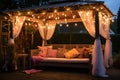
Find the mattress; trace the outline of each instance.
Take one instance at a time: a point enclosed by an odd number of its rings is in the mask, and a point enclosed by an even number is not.
[[[43,59],[39,59],[38,61],[43,62],[53,62],[66,63],[88,63],[89,62],[89,58],[68,58],[70,59],[66,58],[41,58]]]

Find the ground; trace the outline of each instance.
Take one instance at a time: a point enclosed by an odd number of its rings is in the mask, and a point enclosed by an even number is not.
[[[42,71],[37,73],[31,74],[27,74],[23,73],[23,70],[16,71],[12,72],[0,72],[0,80],[119,80],[120,76],[120,69],[110,68],[112,69],[107,69],[107,72],[109,76],[110,77],[106,78],[95,77],[90,74],[89,71],[88,71],[84,69],[82,71],[80,70],[74,69],[76,70],[72,69],[67,69],[69,70],[62,69],[61,71],[58,67],[58,69],[54,69],[48,70],[50,69],[46,70],[45,69]]]

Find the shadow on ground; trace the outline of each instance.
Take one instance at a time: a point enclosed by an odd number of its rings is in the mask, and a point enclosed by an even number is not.
[[[12,72],[0,72],[0,80],[119,80],[120,76],[120,69],[110,68],[112,69],[107,69],[107,72],[109,76],[108,78],[100,78],[92,76],[88,70],[86,69],[72,69],[74,68],[67,69],[63,68],[65,69],[57,68],[50,68],[46,69],[42,68],[41,70],[44,70],[42,71],[37,73],[31,74],[27,74],[23,73],[23,70],[16,71]]]

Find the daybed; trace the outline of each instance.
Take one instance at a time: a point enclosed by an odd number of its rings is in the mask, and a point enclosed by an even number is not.
[[[91,68],[91,58],[90,54],[91,56],[90,52],[91,53],[90,49],[92,45],[84,44],[80,45],[82,44],[52,44],[52,48],[47,46],[47,51],[46,56],[44,55],[40,55],[43,54],[44,52],[41,53],[40,48],[39,50],[40,45],[39,47],[38,45],[38,49],[33,49],[30,51],[33,62],[34,65],[31,65],[35,67],[37,66],[44,67],[48,66],[49,67],[62,67],[77,68],[86,68],[90,70]],[[65,55],[66,53],[67,55],[67,56]],[[73,55],[71,57],[71,54]],[[73,53],[75,53],[75,54],[72,54]],[[76,56],[76,54],[76,52],[77,54]]]

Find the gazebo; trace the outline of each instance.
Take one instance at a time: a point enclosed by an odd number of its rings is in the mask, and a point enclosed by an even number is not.
[[[23,23],[25,20],[28,21],[36,22],[38,25],[38,27],[37,27],[41,36],[43,40],[42,45],[43,47],[46,43],[46,40],[49,40],[52,36],[54,33],[55,28],[56,24],[59,24],[71,22],[83,22],[84,25],[86,29],[91,36],[95,38],[93,51],[92,52],[92,75],[97,76],[106,77],[109,75],[106,75],[106,66],[107,68],[110,67],[112,64],[112,44],[110,38],[109,32],[110,28],[110,22],[111,18],[113,15],[111,11],[104,5],[104,2],[100,1],[95,1],[91,2],[87,1],[88,2],[82,1],[83,2],[77,1],[79,2],[69,2],[54,4],[45,5],[37,7],[26,8],[22,9],[10,10],[4,11],[5,14],[6,12],[9,16],[12,23],[12,36],[10,40],[14,42],[14,40],[19,34],[21,30]],[[106,39],[104,55],[104,58],[103,56],[102,47],[101,49],[100,35]]]

